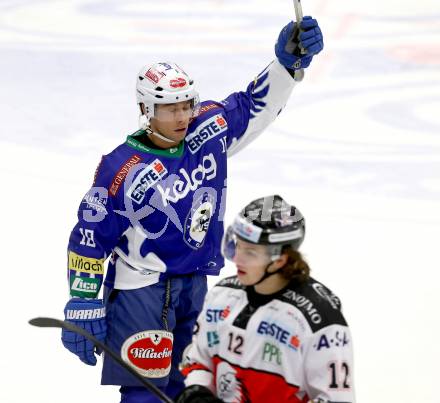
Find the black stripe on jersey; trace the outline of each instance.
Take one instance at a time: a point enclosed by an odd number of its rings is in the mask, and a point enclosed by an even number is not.
[[[259,306],[254,306],[248,303],[237,316],[232,324],[235,326],[242,329],[246,329],[248,323],[250,319],[258,307]],[[245,290],[247,288],[241,284],[238,280],[237,276],[230,276],[220,281],[216,286],[220,286],[235,289],[241,290]]]
[[[245,306],[236,318],[233,323],[233,325],[243,329],[246,329],[248,323],[251,317],[259,307],[267,304],[271,301],[278,298],[285,290],[285,289],[279,291],[273,294],[268,295],[258,294],[255,290],[253,286],[246,286],[245,289],[249,303]]]
[[[218,283],[214,286],[219,286],[231,288],[236,289],[244,289],[245,287],[239,281],[237,277],[238,276],[231,276],[223,279]]]
[[[245,330],[250,318],[257,308],[266,304],[275,299],[288,303],[300,310],[309,324],[313,332],[333,324],[348,326],[341,311],[341,304],[339,298],[335,295],[325,286],[311,277],[304,283],[291,282],[286,288],[270,295],[264,295],[256,293],[253,287],[244,287],[238,280],[237,276],[230,276],[220,281],[216,286],[219,286],[246,291],[249,302],[235,319],[233,325]]]
[[[233,324],[235,326],[242,329],[246,329],[248,323],[250,319],[255,312],[258,308],[249,304],[247,304],[237,316],[234,321]]]
[[[311,277],[308,281],[302,284],[291,284],[277,299],[292,305],[301,311],[312,329],[315,332],[329,325],[336,324],[348,326],[342,314],[340,300],[325,286],[312,278]]]

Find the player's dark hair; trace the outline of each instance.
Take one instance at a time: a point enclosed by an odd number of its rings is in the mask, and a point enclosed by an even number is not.
[[[302,255],[299,251],[295,250],[290,246],[284,246],[282,249],[282,254],[286,254],[288,257],[287,263],[281,268],[280,273],[284,278],[298,281],[300,283],[304,283],[309,279],[310,273],[310,269],[308,264],[305,260]]]

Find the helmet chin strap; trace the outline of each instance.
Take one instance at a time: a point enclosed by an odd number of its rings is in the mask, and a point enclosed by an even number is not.
[[[272,260],[265,268],[264,274],[263,275],[260,280],[259,280],[255,283],[250,286],[255,286],[259,284],[272,275],[276,274],[280,270],[276,270],[276,271],[271,273],[269,272],[268,271],[269,266],[274,262]]]
[[[177,141],[168,138],[161,134],[150,129],[152,128],[148,127],[145,130],[147,131],[148,135],[153,135],[166,142],[170,143],[174,143]]]
[[[149,125],[149,121],[147,117],[143,114],[142,113],[139,117],[139,125],[140,129],[146,130],[148,134],[149,135],[153,135],[164,141],[168,143],[175,143],[175,140],[170,139],[159,133],[152,130],[151,129]]]

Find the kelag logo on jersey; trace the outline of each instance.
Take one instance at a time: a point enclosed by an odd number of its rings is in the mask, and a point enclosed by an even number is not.
[[[291,333],[275,323],[270,323],[265,321],[261,321],[258,327],[257,333],[270,336],[274,338],[281,343],[284,344],[293,349],[296,350],[300,347],[300,341],[297,335],[292,335]]]
[[[168,171],[159,159],[156,159],[150,164],[145,167],[140,173],[134,181],[127,192],[127,196],[139,205],[143,201],[145,197],[146,191],[166,175]]]
[[[202,183],[206,180],[210,180],[216,177],[217,173],[217,165],[213,152],[208,155],[203,156],[201,163],[195,168],[191,172],[187,172],[183,167],[178,170],[182,177],[172,173],[162,184],[157,184],[157,189],[162,199],[163,205],[166,207],[170,202],[175,203],[187,196],[189,192],[197,190]]]
[[[215,198],[207,192],[204,192],[202,196],[196,199],[185,221],[184,236],[184,240],[191,248],[196,249],[200,248],[203,244],[208,230],[215,206]]]
[[[228,128],[227,123],[221,114],[217,114],[204,122],[196,128],[194,132],[188,135],[185,139],[187,143],[189,149],[192,154],[196,153],[204,143],[221,133],[225,132]]]

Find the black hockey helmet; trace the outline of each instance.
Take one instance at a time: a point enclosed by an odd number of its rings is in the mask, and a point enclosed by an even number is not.
[[[303,216],[297,208],[289,204],[280,195],[273,195],[257,199],[248,204],[238,215],[231,226],[227,229],[223,245],[223,252],[225,257],[232,260],[235,254],[236,237],[251,243],[271,246],[271,254],[273,260],[279,257],[283,246],[289,246],[296,250],[301,246],[305,236],[305,221]]]

